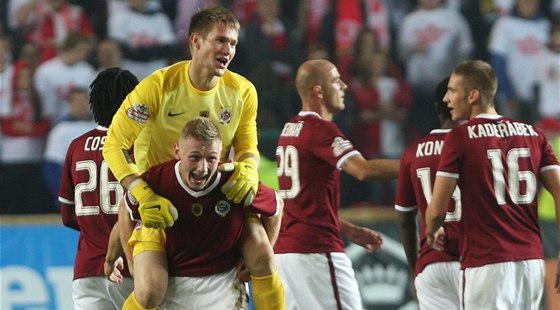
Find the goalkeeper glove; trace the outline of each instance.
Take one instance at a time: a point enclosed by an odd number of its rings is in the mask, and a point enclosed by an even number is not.
[[[173,206],[169,200],[156,194],[145,181],[140,179],[131,183],[130,191],[134,197],[139,202],[139,206],[138,210],[144,226],[150,228],[164,228],[172,226],[178,217],[177,209]]]
[[[228,200],[233,200],[234,203],[239,203],[242,199],[245,206],[249,205],[252,203],[258,188],[258,173],[256,161],[252,158],[247,158],[242,161],[223,164],[219,167],[221,171],[234,171],[230,178],[222,187],[222,191]]]

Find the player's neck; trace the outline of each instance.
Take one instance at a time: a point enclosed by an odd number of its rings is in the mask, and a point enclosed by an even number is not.
[[[203,91],[207,91],[215,87],[218,82],[219,77],[215,75],[208,72],[202,68],[197,68],[192,62],[189,68],[188,75],[191,84],[198,90]]]

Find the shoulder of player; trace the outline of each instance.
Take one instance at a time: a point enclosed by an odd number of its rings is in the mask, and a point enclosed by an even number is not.
[[[176,82],[185,80],[187,75],[187,71],[190,61],[184,60],[185,61],[180,61],[163,68],[157,70],[150,75],[143,80],[159,80],[169,82]]]
[[[149,168],[143,175],[143,179],[147,180],[151,179],[155,179],[163,175],[174,174],[175,174],[175,165],[178,161],[177,159],[174,159],[155,165]]]
[[[254,90],[256,93],[256,89],[254,85],[254,84],[245,77],[240,74],[234,72],[229,70],[226,70],[226,71],[222,78],[222,82],[226,85],[233,88],[243,90]]]
[[[309,124],[316,127],[321,127],[334,128],[339,129],[337,125],[332,121],[326,120],[318,115],[319,114],[308,112],[300,112],[300,113],[291,119],[290,122],[296,123],[298,122],[302,122],[302,121],[307,124]]]
[[[73,138],[72,144],[77,143],[85,143],[86,140],[91,137],[93,138],[94,137],[103,136],[107,133],[99,131],[97,128],[93,128],[95,129],[90,130],[79,136],[74,139]],[[100,133],[104,133],[105,134],[100,134]]]

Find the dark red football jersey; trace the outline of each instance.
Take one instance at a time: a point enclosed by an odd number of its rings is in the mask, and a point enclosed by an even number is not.
[[[415,269],[416,274],[420,273],[426,266],[434,262],[459,261],[459,223],[461,216],[460,191],[456,189],[443,226],[446,232],[446,242],[445,251],[438,251],[431,248],[426,242],[426,232],[425,215],[429,200],[431,201],[433,185],[443,145],[443,140],[450,129],[437,129],[406,148],[401,157],[397,192],[395,202],[395,209],[402,212],[409,212],[418,209],[421,215],[420,250]]]
[[[104,276],[103,265],[107,251],[109,236],[112,229],[117,220],[118,203],[122,196],[124,191],[120,183],[116,180],[102,156],[102,151],[107,132],[106,128],[98,127],[73,140],[68,149],[63,169],[59,193],[59,200],[61,204],[61,214],[65,224],[80,231],[78,247],[74,268],[74,279],[91,276]],[[125,268],[125,273],[129,269]]]
[[[333,122],[322,119],[316,112],[301,112],[286,124],[279,138],[276,154],[277,158],[280,194],[284,201],[284,214],[278,241],[275,246],[275,253],[307,253],[344,252],[344,245],[340,235],[338,215],[340,195],[339,186],[340,168],[346,159],[359,153]]]
[[[493,263],[544,258],[537,214],[538,173],[544,169],[558,169],[559,163],[550,145],[542,133],[533,126],[497,115],[483,114],[454,129],[446,136],[437,175],[458,178],[458,184],[461,189],[462,213],[462,225],[461,244],[462,268],[475,267]]]
[[[207,188],[201,191],[193,191],[181,179],[178,169],[179,161],[174,160],[152,167],[141,176],[151,186],[155,193],[166,198],[177,208],[178,217],[173,226],[166,229],[166,248],[168,259],[169,276],[205,276],[223,272],[232,268],[238,263],[241,256],[239,244],[242,231],[245,212],[259,213],[265,216],[271,216],[277,214],[279,205],[276,192],[261,183],[252,205],[244,208],[242,204],[236,204],[226,199],[225,195],[221,191],[221,187],[230,177],[232,173],[223,173],[217,172],[215,178]],[[125,197],[127,206],[135,219],[139,219],[138,204],[128,191]]]

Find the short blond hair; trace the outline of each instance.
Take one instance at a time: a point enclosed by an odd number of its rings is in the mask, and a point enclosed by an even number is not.
[[[479,91],[483,103],[489,103],[493,105],[495,96],[497,91],[497,75],[491,65],[484,61],[480,60],[468,60],[470,61],[465,61],[460,64],[453,70],[453,74],[462,77],[462,85],[467,93],[475,89]]]
[[[181,138],[182,140],[191,137],[197,140],[205,142],[210,142],[216,140],[222,140],[221,134],[217,126],[210,119],[203,117],[197,117],[187,122],[182,131]]]

